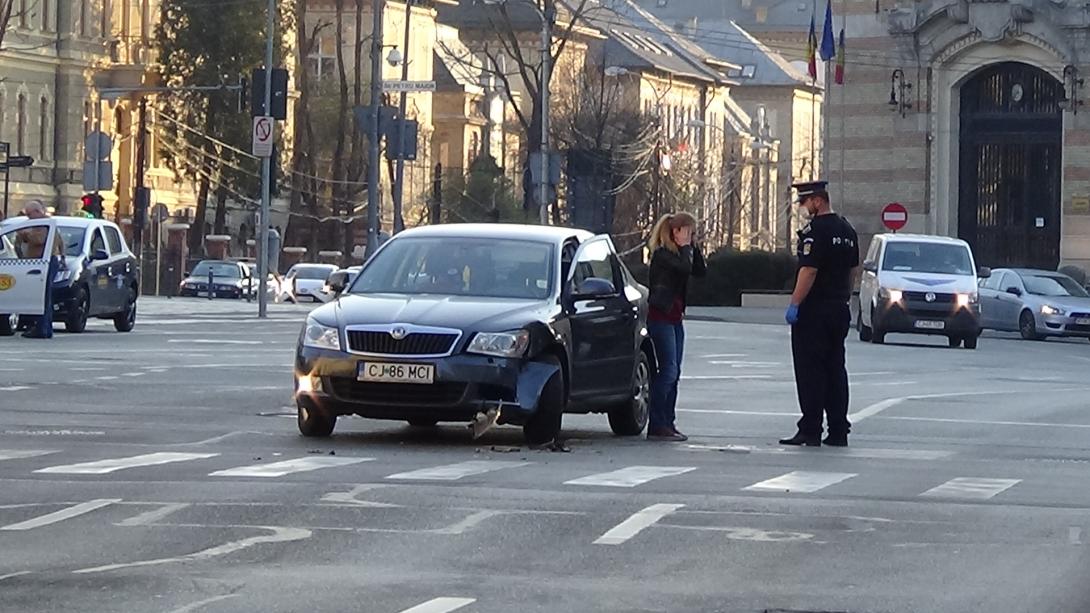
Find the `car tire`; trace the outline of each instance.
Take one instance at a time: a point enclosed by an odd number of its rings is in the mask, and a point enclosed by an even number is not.
[[[565,385],[565,377],[562,367],[553,375],[545,385],[540,396],[537,409],[528,419],[523,427],[524,438],[529,446],[545,445],[555,440],[559,435],[561,430],[563,414],[567,403]],[[549,364],[560,366],[560,362],[555,356],[549,356],[542,360]]]
[[[959,348],[963,342],[962,338],[954,336],[948,337],[949,347],[952,348]]]
[[[1019,321],[1019,330],[1021,335],[1024,340],[1040,340],[1041,338],[1037,331],[1035,318],[1029,310],[1025,310],[1020,314]]]
[[[411,427],[418,428],[435,428],[438,424],[438,420],[433,419],[419,418],[415,418],[411,419],[408,419],[407,422]]]
[[[119,332],[131,332],[135,326],[137,312],[137,297],[135,288],[130,288],[126,302],[125,310],[115,315],[114,320],[115,329]]]
[[[875,315],[874,310],[872,307],[871,318],[872,324],[870,340],[873,344],[880,345],[884,344],[885,340],[885,332],[879,327],[879,323]]]
[[[964,339],[964,345],[966,349],[973,350],[977,349],[978,343],[978,336],[971,336]]]
[[[327,437],[331,435],[334,429],[336,421],[336,416],[330,415],[312,402],[307,400],[298,400],[297,405],[297,413],[298,427],[302,435],[306,437]]]
[[[872,342],[873,330],[862,322],[862,317],[860,313],[857,322],[857,328],[860,342]]]
[[[86,328],[90,307],[89,295],[87,289],[81,286],[77,291],[71,307],[66,315],[64,323],[66,331],[72,333],[82,333]]]
[[[15,314],[0,314],[0,336],[13,336],[16,332],[19,322],[19,315]]]
[[[617,406],[608,412],[608,418],[611,429],[616,436],[639,436],[647,426],[649,415],[651,370],[649,358],[645,352],[641,350],[638,357],[632,384],[632,398],[623,404]]]

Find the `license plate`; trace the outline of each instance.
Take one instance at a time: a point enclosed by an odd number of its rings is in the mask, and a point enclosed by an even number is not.
[[[368,382],[424,384],[432,384],[434,380],[434,366],[419,364],[404,364],[373,362],[361,362],[358,366],[357,380]]]
[[[1090,325],[1090,318],[1077,318],[1074,322],[1078,325]]]
[[[915,327],[920,329],[941,330],[945,328],[945,322],[941,321],[915,321]]]

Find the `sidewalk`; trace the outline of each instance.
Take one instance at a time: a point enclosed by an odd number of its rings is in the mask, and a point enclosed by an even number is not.
[[[694,321],[702,321],[770,325],[785,325],[785,309],[769,307],[709,307],[691,306],[687,308],[686,319]],[[857,310],[853,300],[852,309],[852,322],[856,322]]]
[[[205,298],[140,296],[138,303],[139,316],[160,317],[211,317],[256,318],[258,313],[258,304],[256,300],[249,302],[245,300],[219,299],[209,300]],[[270,318],[298,319],[322,304],[305,302],[298,304],[269,302],[267,312]]]

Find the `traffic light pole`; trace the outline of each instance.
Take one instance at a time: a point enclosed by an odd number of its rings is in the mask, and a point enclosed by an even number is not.
[[[382,64],[384,0],[373,0],[372,19],[373,23],[371,51],[371,71],[370,106],[371,110],[369,132],[368,179],[367,183],[368,201],[367,215],[368,233],[366,248],[366,257],[370,257],[378,248],[379,218],[378,211],[381,198],[379,186],[380,177],[381,151],[379,119],[382,97]]]
[[[260,249],[258,256],[259,291],[258,300],[258,318],[267,318],[269,246],[270,238],[269,233],[271,200],[270,185],[272,157],[262,158],[262,179],[260,221]],[[273,58],[276,11],[275,0],[268,0],[267,13],[267,27],[265,68],[264,109],[266,114],[271,114]]]

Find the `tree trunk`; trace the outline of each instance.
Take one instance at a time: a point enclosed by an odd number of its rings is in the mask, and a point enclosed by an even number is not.
[[[355,25],[353,87],[353,104],[358,107],[363,104],[362,94],[363,90],[363,28],[364,0],[355,0]],[[362,126],[357,125],[354,119],[350,117],[349,122],[354,128],[351,133],[351,150],[347,178],[352,181],[358,181],[363,176],[365,147],[361,130]],[[343,262],[347,265],[353,264],[352,252],[355,246],[355,235],[354,228],[356,224],[354,220],[344,224]],[[357,184],[345,185],[345,194],[350,203],[355,201],[363,192]],[[350,204],[345,212],[352,216],[356,208]]]
[[[349,108],[349,88],[344,53],[344,14],[345,0],[336,0],[335,34],[336,56],[338,72],[338,109],[337,116],[338,128],[332,163],[332,211],[334,215],[349,215],[351,211],[347,204],[345,182],[348,150],[347,143],[348,133],[351,128]],[[328,243],[331,247],[345,244],[346,224],[334,222],[330,224],[333,232],[333,240]]]
[[[227,212],[226,205],[228,194],[227,187],[221,183],[216,189],[216,205],[214,227],[214,233],[218,235],[222,235],[226,233],[226,216]]]
[[[5,35],[8,29],[13,12],[15,0],[0,0],[0,49],[2,49]]]
[[[201,172],[194,221],[189,232],[189,251],[191,255],[204,254],[202,247],[204,238],[207,213],[207,203],[210,190],[210,179],[205,170]],[[201,158],[198,163],[198,167],[203,169],[211,165],[207,163],[213,155],[209,150],[211,144],[206,138],[202,147]],[[215,120],[215,107],[210,105],[205,116],[204,134],[212,134]]]

